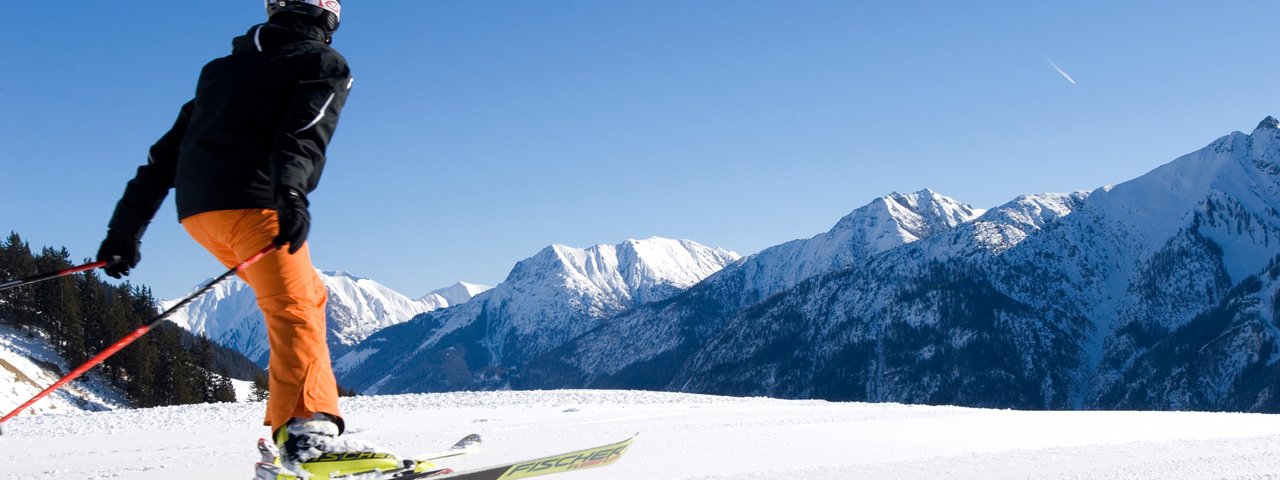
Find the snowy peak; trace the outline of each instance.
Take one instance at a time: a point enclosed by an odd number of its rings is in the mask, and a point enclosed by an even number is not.
[[[708,247],[692,241],[654,237],[644,240],[629,240],[617,245],[598,245],[588,248],[576,248],[558,244],[548,247],[530,259],[520,262],[508,277],[508,282],[524,283],[529,282],[540,283],[547,287],[565,289],[610,299],[619,306],[660,300],[689,287],[740,258],[738,254],[724,249]]]
[[[913,242],[953,228],[976,218],[984,212],[932,191],[927,189],[905,195],[895,192],[875,200],[861,212],[855,212],[837,224],[837,230],[847,221],[852,224],[859,220],[860,215],[871,220],[872,227],[866,230],[868,244],[873,245],[873,252],[878,253],[900,245]]]
[[[740,258],[737,253],[688,241],[653,237],[645,240],[628,240],[619,244],[579,248],[555,244],[516,264],[504,282],[480,294],[463,306],[420,315],[411,321],[376,334],[336,361],[335,368],[343,384],[370,393],[489,388],[509,388],[508,379],[521,371],[526,362],[598,326],[605,319],[640,304],[668,299]],[[439,374],[418,375],[425,369]]]
[[[1255,134],[1258,130],[1271,129],[1280,129],[1280,120],[1278,120],[1272,116],[1268,116],[1261,121],[1255,129]]]
[[[1250,158],[1252,159],[1253,166],[1261,172],[1272,177],[1280,177],[1280,121],[1268,115],[1267,119],[1263,120],[1250,136],[1251,144]]]
[[[1256,130],[1250,135],[1236,132],[1220,138],[1199,151],[1183,156],[1136,179],[1122,183],[1107,191],[1095,191],[1084,209],[1114,232],[1121,248],[1133,248],[1150,254],[1178,232],[1193,227],[1231,252],[1243,252],[1240,258],[1227,258],[1232,277],[1237,279],[1248,274],[1249,257],[1269,251],[1269,245],[1280,240],[1280,219],[1274,212],[1280,211],[1280,129],[1267,127]]]
[[[345,272],[334,271],[318,272],[327,290],[326,318],[330,350],[339,353],[385,327],[407,321],[415,315],[452,305],[440,296],[413,300],[375,281]],[[220,284],[171,316],[171,321],[197,335],[205,335],[216,342],[239,352],[260,364],[265,364],[268,351],[268,344],[262,315],[253,292],[244,282],[236,277]],[[177,301],[161,302],[165,309]]]
[[[970,223],[965,230],[969,237],[956,238],[952,242],[960,244],[961,250],[948,252],[954,255],[967,248],[975,248],[995,254],[1000,254],[1019,244],[1033,233],[1042,229],[1051,222],[1066,216],[1079,208],[1090,197],[1090,192],[1082,192],[1070,193],[1050,193],[1023,195],[1005,204],[987,211],[981,216]],[[940,246],[935,249],[938,255],[948,251],[945,247]]]
[[[447,287],[436,290],[420,298],[419,301],[436,302],[443,300],[443,306],[453,306],[465,303],[473,298],[477,295],[493,288],[491,286],[475,284],[464,282],[459,282]]]
[[[329,301],[326,310],[332,340],[347,346],[353,345],[381,329],[407,320],[418,314],[445,306],[413,300],[377,282],[345,273],[324,272],[321,278],[329,293]]]
[[[664,299],[672,293],[672,289],[682,290],[688,288],[740,258],[738,254],[724,249],[707,247],[688,240],[676,240],[655,237],[645,240],[629,240],[618,246],[616,250],[619,260],[620,274],[624,282],[633,293],[633,301],[644,303]]]
[[[951,230],[978,217],[984,212],[933,191],[927,189],[908,194],[893,193],[876,199],[845,216],[829,231],[809,239],[797,240],[766,249],[725,272],[724,277],[736,276],[741,285],[726,287],[744,293],[741,301],[751,303],[796,285],[807,278],[851,267],[885,251]]]
[[[1075,192],[1073,193],[1051,193],[1022,195],[1003,205],[987,212],[978,220],[1009,224],[1030,229],[1042,229],[1047,222],[1067,215],[1080,206],[1088,196],[1089,192]]]
[[[972,220],[983,213],[983,209],[977,209],[929,189],[925,189],[909,194],[902,194],[895,192],[882,198],[887,201],[891,201],[903,208],[897,211],[903,215],[900,219],[907,223],[908,219],[921,221],[924,225],[933,226],[940,223],[945,229],[953,228],[958,225]]]

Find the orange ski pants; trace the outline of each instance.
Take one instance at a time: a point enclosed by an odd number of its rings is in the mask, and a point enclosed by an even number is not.
[[[265,318],[269,344],[269,397],[264,425],[270,426],[273,431],[283,426],[293,417],[309,417],[318,412],[339,417],[337,386],[326,341],[325,307],[327,300],[327,291],[311,263],[308,245],[304,243],[301,249],[291,256],[285,247],[267,255],[238,274],[253,290]],[[269,209],[244,209],[205,212],[182,219],[182,224],[191,236],[228,268],[233,267],[271,243],[278,234],[277,212]]]

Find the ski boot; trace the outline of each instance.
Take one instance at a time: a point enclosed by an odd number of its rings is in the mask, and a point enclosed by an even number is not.
[[[295,419],[276,431],[273,444],[264,440],[259,440],[259,450],[264,460],[258,463],[256,479],[263,480],[324,479],[338,478],[349,479],[381,479],[418,470],[418,466],[411,460],[402,463],[394,453],[366,441],[339,437],[339,430],[334,418],[327,415],[319,413],[308,419]]]

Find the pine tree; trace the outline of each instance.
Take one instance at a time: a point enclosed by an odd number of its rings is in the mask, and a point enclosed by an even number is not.
[[[144,336],[122,351],[125,376],[129,378],[128,392],[131,399],[138,407],[150,407],[164,405],[161,400],[164,395],[159,391],[162,377],[160,370],[161,354],[153,338],[149,336]],[[150,320],[154,313],[145,291],[133,288],[127,283],[116,291],[116,295],[126,327],[123,329],[130,331],[140,327]]]
[[[27,277],[37,273],[33,254],[28,246],[17,233],[11,232],[5,241],[0,242],[0,281],[4,281]],[[33,324],[37,309],[29,288],[0,291],[0,319],[18,325],[29,326]]]
[[[49,334],[57,352],[71,364],[80,364],[89,357],[85,353],[83,317],[81,305],[74,278],[63,277],[34,284],[39,322]],[[66,249],[56,250],[46,246],[36,260],[37,271],[54,271],[70,267],[69,254]]]
[[[91,272],[87,272],[74,278],[78,299],[82,307],[82,343],[86,352],[99,352],[106,348],[115,339],[108,337],[104,320],[108,314],[109,304],[104,286]]]
[[[195,366],[191,359],[191,355],[182,348],[180,337],[175,327],[158,328],[152,332],[158,352],[158,365],[156,369],[155,402],[159,405],[174,405],[199,403],[204,400],[200,378],[200,369]]]
[[[226,370],[219,370],[215,376],[215,385],[213,391],[213,402],[219,402],[232,403],[238,401],[235,388]]]
[[[195,361],[192,354],[184,348],[181,337],[177,328],[166,325],[165,335],[171,339],[167,342],[172,350],[171,355],[174,360],[173,395],[173,405],[200,403],[205,402],[204,387],[206,380],[206,372]]]
[[[103,284],[107,296],[104,300],[105,305],[100,321],[104,344],[122,338],[130,332],[127,314],[127,297],[120,293],[128,290],[116,288]],[[105,361],[105,367],[108,371],[108,376],[115,385],[122,388],[126,387],[127,382],[125,373],[128,361],[127,356],[118,354]]]
[[[250,401],[266,401],[269,397],[269,374],[265,373],[260,373],[254,377],[253,385],[251,390],[250,397]]]
[[[201,335],[196,340],[192,350],[192,355],[195,367],[193,380],[197,382],[201,395],[201,401],[205,403],[217,402],[218,390],[220,386],[218,374],[213,373],[216,369],[212,343],[206,335]]]

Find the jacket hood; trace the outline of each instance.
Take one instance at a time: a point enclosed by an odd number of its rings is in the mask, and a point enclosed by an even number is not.
[[[233,54],[237,54],[268,51],[290,43],[310,40],[324,43],[326,33],[320,28],[303,25],[298,25],[299,28],[292,28],[271,23],[265,23],[251,27],[244,35],[236,37],[232,40],[233,48]]]

